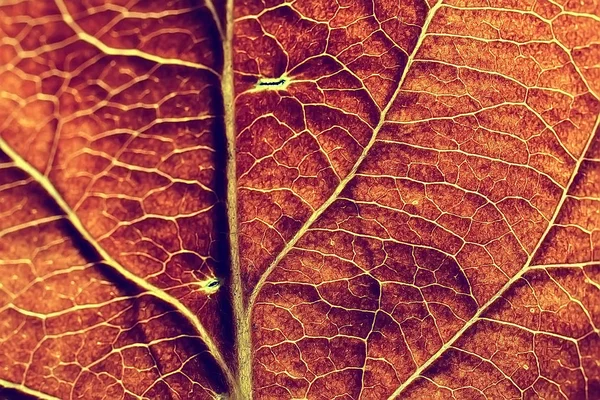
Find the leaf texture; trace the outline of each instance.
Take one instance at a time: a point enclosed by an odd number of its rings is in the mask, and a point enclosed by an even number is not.
[[[0,398],[89,399],[600,399],[600,5],[593,1],[469,0],[208,1],[4,0],[0,10]]]

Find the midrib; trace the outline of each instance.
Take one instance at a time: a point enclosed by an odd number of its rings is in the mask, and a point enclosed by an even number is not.
[[[224,109],[224,120],[227,145],[226,177],[227,181],[227,197],[226,201],[229,241],[228,245],[231,274],[231,296],[235,334],[235,350],[237,357],[237,363],[235,387],[231,388],[231,396],[236,400],[246,400],[252,398],[252,370],[250,324],[244,305],[243,290],[239,253],[237,199],[235,106],[233,55],[233,0],[227,0],[226,7],[225,33],[223,39],[223,70],[221,78],[221,85]]]

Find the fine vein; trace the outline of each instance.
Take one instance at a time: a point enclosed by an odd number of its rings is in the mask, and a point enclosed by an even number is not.
[[[224,360],[220,351],[196,315],[177,299],[128,270],[112,257],[93,237],[84,226],[77,215],[66,202],[48,178],[42,174],[11,148],[4,139],[0,137],[0,150],[6,154],[13,161],[16,166],[34,179],[56,203],[79,234],[91,245],[106,264],[126,279],[150,294],[168,304],[185,317],[196,331],[223,372],[228,382],[233,383],[233,375]]]
[[[399,93],[401,89],[414,60],[415,56],[423,41],[427,30],[437,10],[441,6],[442,2],[440,1],[431,8],[425,21],[419,38],[413,50],[409,56],[407,63],[403,71],[396,90],[382,112],[378,124],[375,128],[372,137],[351,170],[345,178],[341,180],[339,184],[328,199],[314,212],[293,237],[261,276],[250,297],[247,310],[251,310],[256,298],[269,275],[296,244],[312,225],[337,198],[347,185],[354,177],[361,164],[366,158],[386,120],[386,116]]]
[[[392,399],[396,397],[413,382],[435,361],[460,338],[465,331],[476,323],[481,315],[486,312],[491,305],[498,299],[502,297],[512,286],[517,281],[528,271],[533,258],[550,231],[552,229],[566,198],[570,188],[574,181],[578,171],[593,140],[596,135],[596,131],[600,124],[600,115],[596,121],[595,125],[583,151],[581,156],[577,160],[574,170],[567,184],[551,219],[536,246],[530,253],[526,262],[521,270],[516,274],[491,298],[486,302],[460,330],[433,355],[423,364],[408,378],[397,389],[388,399]]]

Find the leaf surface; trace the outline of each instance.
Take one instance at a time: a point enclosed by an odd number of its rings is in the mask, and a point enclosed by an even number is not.
[[[598,136],[600,80],[600,12],[594,2],[512,1],[266,1],[26,1],[10,0],[0,4],[0,383],[6,398],[113,399],[353,399],[540,398],[595,399],[600,392],[600,140]]]

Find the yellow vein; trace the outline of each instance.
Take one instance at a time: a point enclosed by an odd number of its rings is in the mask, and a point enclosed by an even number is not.
[[[594,266],[600,265],[600,261],[587,261],[585,262],[568,262],[557,264],[543,264],[533,265],[528,268],[531,269],[542,269],[544,270],[553,269],[580,268],[581,269]]]
[[[25,160],[8,145],[4,139],[0,138],[0,150],[13,160],[16,166],[32,177],[54,200],[64,213],[66,217],[83,238],[93,247],[107,265],[114,269],[118,273],[152,295],[168,304],[181,314],[189,321],[205,344],[229,382],[233,382],[233,377],[218,348],[196,315],[177,299],[168,294],[164,291],[129,271],[113,258],[107,252],[92,236],[83,225],[80,219],[63,198],[47,177],[43,175]]]
[[[227,146],[227,162],[226,166],[227,194],[226,205],[229,236],[229,254],[231,273],[231,297],[235,330],[235,342],[237,358],[237,382],[233,389],[233,399],[252,399],[252,375],[250,321],[246,318],[244,306],[244,295],[240,264],[238,234],[236,155],[235,106],[233,58],[233,0],[227,0],[226,7],[225,37],[223,41],[224,62],[221,81],[224,110],[224,115]]]
[[[465,331],[476,323],[481,315],[498,299],[504,295],[512,286],[518,280],[527,272],[535,254],[542,244],[552,228],[557,218],[567,196],[569,189],[573,183],[588,150],[596,135],[596,132],[600,124],[600,115],[596,121],[595,125],[591,134],[581,155],[578,159],[568,183],[565,188],[552,217],[536,246],[530,254],[522,269],[514,276],[499,290],[497,294],[488,300],[460,330],[445,344],[410,376],[404,382],[388,399],[391,399],[397,396],[413,382],[435,361],[462,336]]]
[[[379,132],[385,123],[387,114],[399,93],[417,53],[426,35],[426,32],[436,12],[441,6],[442,2],[440,1],[430,9],[418,40],[412,52],[409,56],[395,92],[381,114],[378,124],[374,129],[372,137],[349,173],[339,184],[331,195],[309,218],[300,229],[293,237],[261,276],[250,297],[248,305],[248,314],[250,314],[250,310],[267,278],[274,269],[296,244],[299,240],[307,231],[310,227],[337,198],[346,186],[354,177],[358,169],[366,157],[375,142]]]
[[[102,52],[108,55],[119,56],[130,56],[142,58],[159,64],[168,65],[176,65],[205,70],[217,76],[220,76],[214,69],[202,64],[184,60],[171,58],[165,58],[139,50],[140,49],[113,48],[107,45],[97,38],[87,33],[78,25],[70,14],[63,0],[54,0],[61,13],[64,21],[76,34],[82,40],[98,49]]]
[[[58,398],[39,391],[29,388],[22,384],[17,384],[0,378],[0,387],[8,388],[17,390],[28,395],[33,396],[39,399],[46,400],[61,400]]]
[[[218,13],[212,0],[206,0],[205,5],[206,6],[215,22],[215,24],[219,33],[219,37],[222,41],[223,39],[223,30],[221,25],[221,21],[219,17]]]

